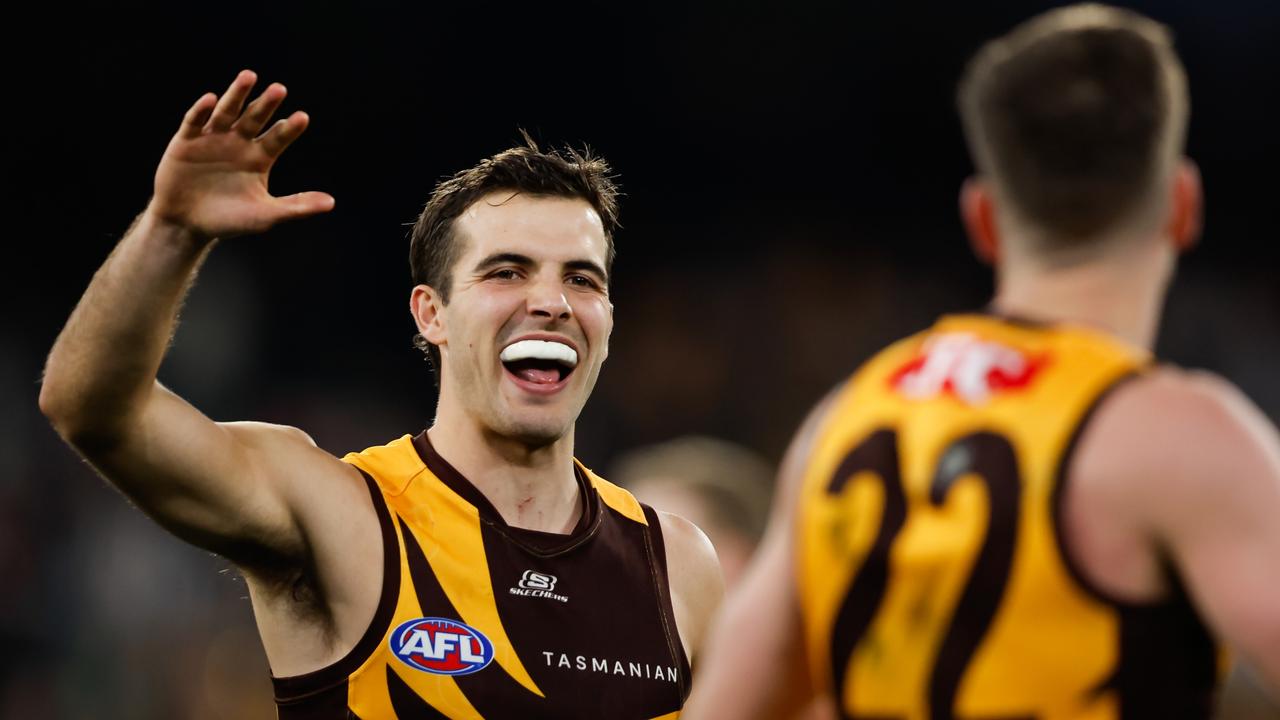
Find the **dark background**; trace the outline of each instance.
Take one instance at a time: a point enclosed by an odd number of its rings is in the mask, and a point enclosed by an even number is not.
[[[964,62],[980,44],[1051,3],[747,2],[676,5],[393,5],[273,7],[126,3],[91,9],[52,4],[9,14],[4,47],[6,277],[0,302],[0,717],[191,718],[271,717],[266,670],[242,582],[220,561],[165,536],[78,462],[41,419],[35,402],[43,357],[92,274],[149,196],[154,167],[185,109],[204,91],[221,92],[243,66],[290,88],[285,110],[306,109],[313,126],[278,164],[271,186],[279,194],[319,188],[338,198],[333,214],[220,245],[201,275],[161,378],[216,419],[257,419],[300,426],[337,455],[425,428],[433,414],[433,378],[411,342],[406,231],[437,179],[517,142],[520,127],[547,144],[588,143],[614,165],[625,193],[613,292],[617,315],[610,359],[578,428],[578,456],[600,471],[627,448],[695,431],[743,442],[776,461],[808,406],[881,344],[926,325],[939,312],[980,307],[990,292],[990,273],[970,257],[955,210],[958,185],[970,171],[952,98]],[[1275,239],[1275,168],[1280,166],[1280,4],[1172,1],[1133,4],[1173,27],[1193,93],[1188,152],[1202,167],[1207,197],[1205,235],[1175,282],[1158,350],[1169,360],[1217,371],[1241,385],[1275,419],[1280,417],[1280,254]]]

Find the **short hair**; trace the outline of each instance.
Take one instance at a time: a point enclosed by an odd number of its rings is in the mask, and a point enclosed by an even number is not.
[[[609,164],[586,147],[581,151],[570,148],[543,151],[529,135],[521,130],[524,145],[512,147],[442,181],[436,186],[414,225],[410,237],[410,270],[414,284],[425,284],[436,290],[445,304],[449,301],[453,268],[461,254],[462,240],[455,228],[455,220],[477,200],[493,192],[504,191],[532,196],[582,199],[589,203],[601,217],[606,243],[606,272],[611,271],[615,253],[613,235],[620,226],[618,219],[619,191]],[[437,373],[441,370],[439,349],[417,333],[413,344],[426,353]]]
[[[766,525],[773,483],[773,469],[768,462],[752,450],[728,441],[702,436],[686,436],[633,450],[620,457],[613,465],[610,479],[631,490],[645,481],[669,481],[688,489],[705,502],[709,516],[719,526],[736,531],[753,543],[758,542]]]
[[[1185,74],[1166,27],[1135,12],[1093,3],[1058,8],[1028,20],[1002,37],[985,44],[970,62],[959,85],[958,102],[967,142],[979,172],[990,179],[1013,214],[1043,232],[1049,249],[1078,247],[1145,216],[1183,150],[1189,107]]]

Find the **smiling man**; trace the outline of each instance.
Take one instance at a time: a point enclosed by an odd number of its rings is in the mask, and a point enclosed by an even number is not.
[[[258,423],[215,423],[155,380],[180,302],[204,257],[219,238],[261,232],[284,220],[328,211],[335,201],[323,192],[271,197],[266,178],[277,157],[304,131],[309,118],[300,111],[264,130],[286,94],[277,83],[245,106],[256,76],[245,70],[221,98],[207,93],[188,112],[158,167],[153,198],[96,276],[52,349],[40,405],[61,435],[144,510],[180,538],[226,556],[243,570],[274,679],[280,718],[675,718],[688,693],[691,658],[722,591],[718,565],[706,537],[689,522],[645,507],[574,460],[574,424],[598,377],[612,328],[609,282],[617,194],[605,162],[575,153],[542,152],[533,143],[498,154],[438,185],[412,232],[412,313],[420,333],[415,341],[433,360],[441,385],[436,420],[430,429],[338,460],[297,429]]]

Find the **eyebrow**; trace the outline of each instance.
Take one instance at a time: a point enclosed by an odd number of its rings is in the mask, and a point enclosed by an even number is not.
[[[522,254],[509,252],[500,252],[489,255],[478,262],[473,269],[473,272],[482,272],[498,265],[511,264],[523,267],[532,267],[538,264],[534,259]],[[589,272],[596,275],[607,284],[609,280],[609,275],[600,265],[593,261],[584,259],[577,259],[564,262],[565,270]]]
[[[565,268],[569,270],[589,272],[596,275],[607,284],[610,278],[607,272],[595,262],[587,260],[570,260],[564,264]]]
[[[498,265],[507,264],[512,264],[527,267],[536,265],[535,261],[531,258],[522,254],[507,252],[502,252],[489,255],[478,262],[472,270],[476,272],[480,272]]]

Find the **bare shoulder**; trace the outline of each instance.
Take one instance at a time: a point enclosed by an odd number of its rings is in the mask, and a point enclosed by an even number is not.
[[[806,416],[790,442],[780,466],[772,513],[767,533],[767,538],[779,532],[790,533],[791,519],[795,510],[804,476],[809,463],[812,449],[847,383],[840,383],[815,404]]]
[[[680,572],[688,574],[694,578],[706,580],[719,576],[720,568],[716,553],[711,542],[705,533],[693,523],[681,516],[661,510],[655,510],[660,523],[669,563],[669,571],[674,572],[678,569],[671,561],[678,563]]]
[[[1170,562],[1195,604],[1219,637],[1225,638],[1280,688],[1280,592],[1280,526],[1274,520],[1280,513],[1280,435],[1263,413],[1229,382],[1207,373],[1162,369],[1127,384],[1103,404],[1080,442],[1081,467],[1071,474],[1093,502],[1092,507],[1121,513],[1119,526],[1134,527],[1151,553]]]
[[[319,446],[309,434],[297,427],[252,421],[218,423],[250,454],[255,466],[274,475],[273,479],[294,477],[297,484],[312,487],[332,483],[344,487],[359,479],[359,472]]]
[[[706,534],[693,523],[678,515],[659,510],[657,514],[663,537],[669,581],[677,626],[687,653],[691,659],[696,655],[705,634],[724,594],[724,582],[719,561],[715,549]]]
[[[1206,371],[1180,368],[1172,366],[1161,366],[1142,376],[1130,384],[1131,388],[1129,392],[1136,400],[1160,405],[1167,409],[1193,412],[1209,410],[1219,413],[1236,413],[1247,412],[1253,408],[1252,404],[1234,384],[1219,375]]]
[[[1112,452],[1090,453],[1098,466],[1134,479],[1151,478],[1168,491],[1170,481],[1196,482],[1205,469],[1214,468],[1213,476],[1222,476],[1223,465],[1246,461],[1275,443],[1275,431],[1263,413],[1233,384],[1211,373],[1163,367],[1121,386],[1101,406],[1082,440]]]
[[[220,424],[244,449],[247,461],[245,471],[252,483],[274,486],[288,508],[292,523],[307,540],[306,553],[311,557],[299,559],[303,565],[315,567],[323,579],[326,569],[346,564],[347,546],[373,546],[379,539],[376,516],[367,487],[358,470],[318,446],[311,436],[296,427],[258,422],[230,422]]]
[[[1186,532],[1197,525],[1196,518],[1231,505],[1255,502],[1274,492],[1276,468],[1280,468],[1280,438],[1264,414],[1235,385],[1211,373],[1163,367],[1119,387],[1102,404],[1082,436],[1072,478],[1074,491],[1133,515],[1127,519],[1162,536],[1169,532]]]
[[[311,454],[315,451],[323,452],[309,434],[297,427],[254,421],[236,421],[218,423],[223,428],[247,448],[266,451]]]
[[[374,499],[359,470],[318,446],[306,432],[294,427],[256,422],[222,423],[254,460],[251,481],[274,484],[288,505],[291,521],[306,543],[288,565],[275,567],[242,560],[237,563],[248,580],[261,635],[274,672],[282,676],[307,673],[344,655],[363,634],[375,612],[383,584],[383,540]]]

